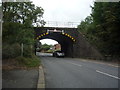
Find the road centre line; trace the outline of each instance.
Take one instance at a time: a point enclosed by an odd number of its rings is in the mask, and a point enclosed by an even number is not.
[[[105,73],[98,70],[95,71],[102,74],[103,74],[116,79],[120,79],[119,77],[111,75],[112,74]]]
[[[79,66],[81,67],[82,65],[69,62],[67,62],[74,65]]]

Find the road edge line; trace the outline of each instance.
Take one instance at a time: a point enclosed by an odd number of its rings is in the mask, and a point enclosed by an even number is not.
[[[44,72],[42,64],[40,67],[39,65],[39,72],[38,79],[37,90],[39,90],[41,88],[45,88],[45,79]]]
[[[79,59],[83,59],[79,61],[90,62],[100,64],[106,65],[114,67],[119,68],[120,66],[117,62],[117,64],[112,64],[108,62],[104,62],[106,63],[100,61],[100,60],[88,59],[80,58],[76,58]]]

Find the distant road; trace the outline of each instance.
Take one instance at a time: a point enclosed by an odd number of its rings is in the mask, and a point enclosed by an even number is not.
[[[92,62],[80,59],[68,58],[58,58],[52,57],[48,56],[50,57],[41,57],[45,72],[46,88],[118,88],[118,80],[120,80],[120,78],[118,76],[118,67],[110,65],[105,64],[97,63]]]
[[[52,56],[52,53],[41,53],[37,52],[36,54],[39,56],[43,56],[44,57],[48,56]]]

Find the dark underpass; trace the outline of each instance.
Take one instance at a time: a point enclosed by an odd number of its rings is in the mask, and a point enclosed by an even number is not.
[[[73,55],[73,46],[74,42],[70,37],[66,36],[63,34],[59,32],[52,32],[54,33],[50,33],[46,35],[44,35],[41,39],[40,37],[40,41],[42,39],[51,39],[55,40],[61,45],[61,49],[65,54],[67,57],[71,57],[69,56]],[[72,52],[72,53],[71,54],[71,52]]]

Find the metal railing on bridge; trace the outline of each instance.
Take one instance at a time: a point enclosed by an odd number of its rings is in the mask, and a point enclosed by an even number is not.
[[[77,28],[77,26],[81,23],[79,22],[67,22],[55,21],[46,21],[45,27],[62,27],[73,28]]]

